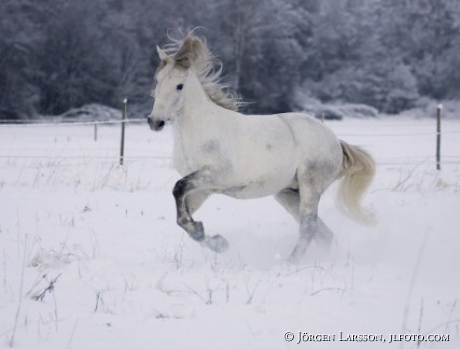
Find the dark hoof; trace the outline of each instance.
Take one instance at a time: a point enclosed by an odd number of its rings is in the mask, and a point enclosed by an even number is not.
[[[229,248],[229,244],[225,238],[218,234],[211,237],[206,236],[204,243],[208,248],[215,252],[220,253],[224,252]]]

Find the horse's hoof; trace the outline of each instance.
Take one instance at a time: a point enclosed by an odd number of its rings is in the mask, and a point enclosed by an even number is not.
[[[215,252],[220,253],[224,252],[229,248],[229,244],[225,238],[218,234],[211,237],[206,237],[205,241],[205,245],[210,249]]]

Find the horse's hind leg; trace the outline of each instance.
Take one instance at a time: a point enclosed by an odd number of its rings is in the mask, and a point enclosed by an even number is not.
[[[299,210],[300,202],[300,197],[298,189],[287,188],[275,195],[275,199],[285,208],[287,212],[291,214],[296,221],[300,224]],[[316,242],[323,248],[329,248],[332,243],[334,234],[331,230],[322,220],[318,215],[317,219],[318,225],[318,231],[315,237]]]
[[[318,224],[319,228],[317,237],[316,242],[322,247],[326,249],[329,249],[331,245],[334,238],[334,234],[330,228],[324,223],[320,217],[318,217]]]
[[[299,224],[299,240],[290,257],[290,261],[296,261],[304,254],[312,239],[324,235],[326,243],[332,240],[331,232],[324,223],[323,225],[318,217],[318,206],[321,195],[334,179],[331,175],[333,167],[326,162],[321,162],[313,161],[302,164],[298,169],[296,174],[298,186],[298,201],[292,193],[290,199],[284,198],[289,211],[297,217]],[[298,210],[295,209],[298,204]]]
[[[312,188],[305,186],[300,188],[299,221],[299,238],[297,244],[289,257],[290,261],[294,262],[300,259],[304,254],[313,238],[318,234],[319,227],[318,224],[318,213],[317,215],[320,194],[315,192]]]

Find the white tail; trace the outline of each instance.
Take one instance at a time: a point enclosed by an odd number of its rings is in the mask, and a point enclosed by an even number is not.
[[[340,179],[338,196],[344,212],[352,218],[363,222],[370,225],[375,224],[375,219],[373,213],[365,209],[361,206],[361,201],[364,194],[373,180],[375,173],[375,163],[372,157],[366,151],[359,147],[350,145],[340,139],[340,141],[344,157],[343,160],[342,169],[337,178]]]

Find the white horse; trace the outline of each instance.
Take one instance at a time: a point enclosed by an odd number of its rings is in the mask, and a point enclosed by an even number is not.
[[[175,168],[184,177],[175,184],[173,191],[177,208],[177,223],[195,240],[217,252],[222,252],[228,248],[228,242],[219,234],[212,237],[205,234],[203,224],[194,220],[192,215],[211,194],[217,193],[240,199],[258,198],[273,195],[296,220],[299,224],[299,239],[289,259],[296,260],[303,255],[312,239],[329,247],[334,235],[318,216],[318,206],[321,195],[337,179],[341,179],[339,194],[346,212],[355,218],[368,222],[372,220],[372,215],[362,209],[360,203],[362,196],[372,181],[375,171],[375,164],[371,156],[363,150],[338,139],[332,131],[314,118],[305,114],[293,113],[270,115],[244,115],[238,112],[239,99],[227,92],[226,86],[219,83],[221,70],[214,70],[214,59],[204,41],[191,32],[182,40],[171,43],[163,50],[157,47],[161,63],[155,75],[156,87],[153,92],[155,100],[152,112],[148,119],[151,130],[160,131],[168,121],[172,124],[174,139],[174,149],[173,160]]]

